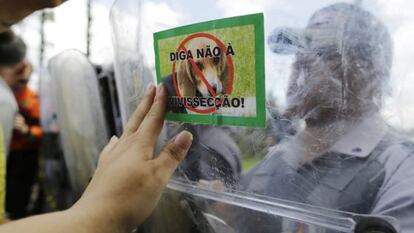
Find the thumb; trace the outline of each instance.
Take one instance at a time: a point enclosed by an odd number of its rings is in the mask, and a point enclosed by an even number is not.
[[[161,174],[163,180],[167,181],[172,175],[179,164],[185,157],[192,143],[193,137],[191,133],[187,131],[183,131],[177,135],[172,141],[164,147],[159,156],[155,159],[154,163],[156,164],[159,174]]]

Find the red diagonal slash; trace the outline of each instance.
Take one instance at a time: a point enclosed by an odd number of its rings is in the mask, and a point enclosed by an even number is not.
[[[212,35],[207,33],[196,33],[187,37],[182,41],[178,47],[177,52],[184,50],[187,54],[187,50],[184,45],[191,40],[198,37],[204,37],[213,40],[221,49],[224,53],[227,50],[223,42],[222,43],[219,39]],[[228,64],[229,72],[229,83],[225,91],[224,95],[229,95],[232,90],[234,79],[234,68],[232,58],[230,55],[226,56]],[[217,94],[205,78],[201,71],[192,59],[189,59],[190,63],[202,81],[207,87],[210,93],[214,98]],[[179,97],[183,97],[178,87],[176,79],[176,75],[175,70],[176,63],[174,60],[172,70],[173,82],[176,92]],[[196,109],[190,106],[186,105],[185,107],[189,110],[194,112],[201,113],[211,113],[217,110],[214,107],[206,109]]]
[[[188,59],[188,60],[191,64],[191,65],[196,72],[196,73],[204,84],[206,85],[210,93],[214,98],[215,96],[216,98],[217,94],[213,89],[212,87],[208,82],[204,76],[202,72],[195,63],[193,59]],[[187,53],[187,49],[184,46],[180,49],[179,47],[179,50],[184,50],[185,53]]]

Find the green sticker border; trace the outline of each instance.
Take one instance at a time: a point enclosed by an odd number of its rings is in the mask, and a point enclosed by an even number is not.
[[[161,83],[161,72],[158,41],[164,39],[176,36],[191,34],[216,29],[240,26],[253,25],[255,34],[255,42],[256,96],[256,117],[236,117],[217,115],[203,115],[167,112],[165,116],[166,120],[190,123],[195,123],[215,125],[229,125],[238,126],[257,127],[264,128],[266,119],[265,98],[265,63],[264,34],[264,16],[262,12],[255,14],[233,17],[209,21],[183,26],[154,33],[154,43],[157,84]]]

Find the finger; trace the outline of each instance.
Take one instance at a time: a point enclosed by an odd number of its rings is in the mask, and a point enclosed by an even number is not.
[[[20,114],[18,114],[15,118],[18,120],[24,121],[25,120],[24,117]]]
[[[198,187],[207,188],[211,187],[210,186],[210,181],[202,179],[200,179],[197,184]]]
[[[192,143],[193,137],[191,133],[187,131],[182,131],[174,140],[174,141],[165,146],[158,157],[154,160],[154,164],[157,170],[157,175],[158,173],[159,178],[167,183],[173,173],[182,160],[184,159]]]
[[[20,117],[16,117],[15,120],[16,123],[20,123],[20,124],[24,122],[24,119]]]
[[[25,119],[23,118],[19,119],[18,118],[18,122],[23,125],[27,124],[26,123]]]
[[[104,153],[104,151],[108,151],[112,150],[118,141],[119,140],[117,136],[112,136],[110,140],[103,150]]]
[[[17,122],[16,122],[14,126],[14,127],[18,129],[22,129],[24,126],[24,124]]]
[[[165,87],[162,85],[157,88],[156,96],[152,106],[148,113],[145,117],[137,132],[140,138],[142,138],[144,145],[148,145],[147,149],[148,148],[153,148],[160,133],[163,126],[164,119],[164,115],[166,110],[166,94]]]
[[[219,180],[214,180],[208,181],[210,180],[204,180],[202,179],[198,181],[198,186],[204,188],[219,191],[223,191],[225,190],[225,186],[223,182]]]
[[[136,109],[126,124],[124,132],[122,136],[127,136],[135,132],[138,128],[143,120],[150,109],[154,100],[155,92],[155,87],[151,82],[147,88],[143,98],[141,102]]]

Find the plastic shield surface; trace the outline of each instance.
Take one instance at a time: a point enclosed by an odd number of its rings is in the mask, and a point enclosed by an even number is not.
[[[86,187],[95,169],[99,154],[108,141],[108,136],[101,101],[99,94],[98,83],[94,69],[85,56],[80,52],[73,50],[68,50],[54,57],[50,62],[48,66],[56,103],[57,118],[65,159],[70,181],[75,195],[80,195]]]
[[[414,70],[408,61],[414,54],[409,41],[414,30],[410,22],[414,20],[405,10],[407,2],[393,4],[382,1],[347,1],[343,3],[328,1],[196,1],[166,0],[138,1],[118,0],[113,6],[111,14],[118,81],[126,84],[118,86],[126,120],[138,102],[146,84],[152,80],[163,78],[156,69],[158,60],[157,52],[161,42],[154,44],[154,33],[163,32],[181,36],[187,26],[214,20],[263,12],[264,18],[264,53],[265,63],[266,125],[265,129],[194,124],[167,121],[160,142],[165,142],[185,128],[193,133],[194,141],[187,157],[178,170],[153,217],[141,229],[147,232],[412,232],[414,181],[414,145],[411,139],[414,124],[408,117],[413,106],[409,99],[411,95],[409,89],[414,83]],[[192,64],[172,71],[169,82],[163,82],[168,91],[181,90],[187,82],[199,96],[211,94],[220,89],[206,92],[200,80],[211,78],[218,89],[223,84],[223,69],[213,67],[222,64],[219,56],[197,60],[184,49],[196,42],[188,38],[179,46],[175,58],[185,51],[180,65],[187,62]],[[242,34],[230,36],[236,52],[249,48],[251,43],[261,43]],[[242,64],[234,68],[234,80],[239,80],[247,72]],[[252,58],[239,57],[247,66]],[[219,29],[219,24],[210,23],[208,28]],[[190,30],[186,34],[207,32]],[[217,78],[207,70],[215,69]],[[241,82],[238,87],[252,84]]]
[[[41,123],[43,131],[42,145],[40,151],[41,156],[43,160],[41,169],[44,170],[44,180],[45,192],[48,194],[47,209],[53,211],[68,208],[74,201],[75,197],[71,194],[69,181],[67,177],[67,169],[64,158],[61,143],[59,140],[59,132],[57,116],[56,93],[53,88],[52,79],[48,72],[44,72],[40,81],[39,93],[41,101]]]
[[[49,74],[45,72],[42,77],[40,81],[40,97],[42,101],[41,104],[41,125],[44,132],[49,133],[58,133],[58,127],[56,117],[56,113],[57,109],[56,104],[56,97],[52,87],[52,82],[51,78]]]

